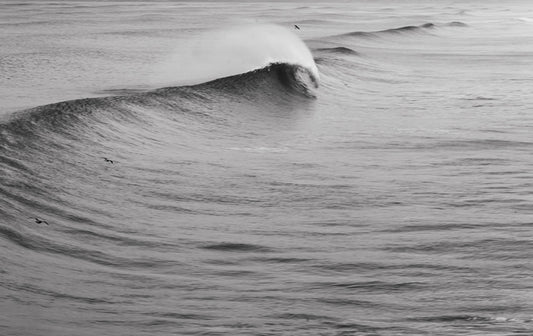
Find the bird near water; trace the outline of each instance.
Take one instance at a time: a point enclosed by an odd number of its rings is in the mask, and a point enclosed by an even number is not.
[[[300,27],[299,26],[295,24],[295,26],[294,24],[295,29],[300,30]]]
[[[114,164],[114,161],[105,157],[102,158],[106,161],[104,162],[107,162],[113,164]]]
[[[35,223],[40,224],[44,224],[49,225],[49,223],[45,220],[41,219],[37,217],[32,218],[35,220]]]

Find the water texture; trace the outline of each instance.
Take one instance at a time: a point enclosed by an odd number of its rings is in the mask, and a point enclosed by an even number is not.
[[[0,326],[0,335],[384,335],[533,335],[533,118],[532,113],[533,8],[527,1],[425,1],[359,1],[343,3],[293,2],[159,2],[49,1],[0,2]]]

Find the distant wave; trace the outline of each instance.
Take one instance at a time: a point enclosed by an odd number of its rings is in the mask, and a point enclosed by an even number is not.
[[[392,28],[383,30],[367,32],[361,31],[350,32],[342,34],[335,36],[340,37],[347,36],[368,38],[384,36],[393,34],[418,33],[426,32],[429,30],[444,26],[464,27],[467,26],[465,23],[459,22],[450,22],[450,23],[439,25],[432,23],[426,23],[419,25],[412,25],[404,26],[396,28]]]
[[[441,322],[449,323],[466,322],[483,324],[488,322],[495,323],[515,322],[524,323],[528,323],[533,322],[533,319],[529,318],[520,318],[500,316],[491,316],[465,315],[443,315],[439,316],[433,316],[419,317],[409,318],[408,320],[415,322],[422,322],[443,323]]]
[[[469,26],[465,23],[457,21],[453,21],[455,22],[451,22],[447,24],[446,25],[446,26],[459,27],[465,27]]]
[[[203,248],[208,250],[212,250],[230,252],[270,252],[271,250],[270,248],[263,246],[253,244],[237,243],[215,243],[217,244],[212,244],[204,246]]]
[[[324,48],[320,48],[316,49],[316,51],[323,52],[338,54],[353,55],[358,55],[359,53],[351,48],[339,46],[339,47]]]

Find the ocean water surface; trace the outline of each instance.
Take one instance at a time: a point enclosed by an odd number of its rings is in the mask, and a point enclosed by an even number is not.
[[[346,1],[342,2],[0,1],[0,335],[467,335],[533,335],[533,92],[533,8],[528,1]]]

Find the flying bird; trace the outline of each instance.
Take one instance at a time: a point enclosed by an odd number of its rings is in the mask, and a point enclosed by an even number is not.
[[[299,26],[295,24],[294,26],[295,28],[296,29],[300,30],[300,27]]]
[[[45,220],[43,220],[37,217],[34,218],[35,222],[35,223],[40,224],[44,224],[49,225],[49,223]]]
[[[109,159],[105,157],[102,158],[106,161],[104,162],[110,162],[108,163],[114,164],[114,161]]]

